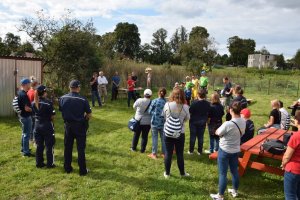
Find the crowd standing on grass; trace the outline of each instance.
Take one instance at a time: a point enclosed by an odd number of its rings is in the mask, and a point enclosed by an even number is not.
[[[167,99],[167,91],[164,87],[159,89],[157,98],[151,101],[152,93],[151,89],[145,89],[143,98],[137,98],[136,90],[138,78],[133,71],[128,76],[126,83],[127,95],[127,106],[130,107],[131,100],[133,100],[133,107],[136,111],[134,117],[139,124],[139,129],[134,131],[130,151],[138,151],[138,143],[141,135],[140,153],[144,153],[147,149],[148,135],[151,129],[152,141],[151,153],[147,156],[153,159],[164,158],[164,177],[168,179],[171,175],[171,167],[173,154],[177,154],[177,164],[182,177],[191,176],[185,171],[184,158],[184,150],[186,134],[185,122],[189,120],[190,135],[188,155],[194,153],[196,140],[198,140],[196,155],[202,156],[203,152],[209,154],[217,152],[218,158],[219,186],[217,194],[210,194],[211,199],[223,200],[227,185],[227,172],[229,167],[232,177],[232,189],[228,189],[228,193],[234,197],[238,195],[239,182],[238,167],[238,158],[240,154],[240,146],[254,137],[255,133],[255,127],[251,117],[251,112],[242,87],[236,83],[234,87],[227,76],[223,78],[224,88],[220,93],[214,92],[207,98],[209,82],[206,72],[202,72],[199,80],[196,75],[185,77],[185,82],[176,82],[172,91]],[[21,152],[24,157],[34,156],[29,147],[30,134],[32,134],[36,144],[36,167],[41,168],[45,167],[52,168],[56,166],[54,162],[54,150],[55,138],[53,121],[55,114],[52,102],[47,99],[47,88],[33,79],[23,78],[21,82],[20,89],[13,102],[14,109],[18,114],[22,129]],[[92,112],[87,99],[80,95],[80,81],[72,80],[69,85],[70,93],[63,95],[59,100],[59,106],[64,122],[64,171],[70,174],[73,170],[72,164],[72,154],[73,146],[75,139],[77,144],[79,175],[86,175],[89,171],[86,165],[85,152],[88,124]],[[284,178],[285,199],[300,199],[300,165],[300,143],[299,132],[295,132],[291,137],[282,161],[282,167],[285,171]],[[283,102],[276,99],[271,101],[271,111],[267,123],[262,127],[258,129],[258,135],[268,128],[273,127],[279,129],[289,130],[292,116],[294,118],[293,127],[295,131],[299,128],[300,114],[300,99],[293,103],[291,116],[283,106]],[[107,95],[107,88],[108,82],[102,70],[99,74],[95,72],[90,80],[92,103],[93,108],[97,99],[99,107],[103,106]],[[120,75],[116,71],[111,80],[112,87],[111,92],[111,101],[117,100],[118,92],[121,82]],[[209,140],[209,150],[203,150],[205,127],[208,126]],[[44,161],[43,152],[46,147],[46,164]],[[161,147],[160,157],[158,152],[159,138]],[[147,85],[149,88],[149,81],[147,76]],[[223,117],[226,113],[225,120],[223,124]]]

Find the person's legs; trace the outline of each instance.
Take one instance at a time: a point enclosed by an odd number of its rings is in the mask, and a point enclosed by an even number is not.
[[[72,161],[72,154],[74,139],[74,134],[71,129],[70,124],[65,123],[65,129],[64,146],[64,168],[67,173],[71,172],[73,168],[72,167],[71,165]]]
[[[166,152],[164,160],[165,167],[165,171],[166,175],[170,175],[170,171],[171,167],[172,159],[174,147],[174,143],[175,143],[174,141],[175,139],[167,137],[164,137],[165,142],[166,146]]]
[[[218,152],[218,162],[219,180],[219,193],[220,195],[224,195],[226,189],[227,183],[227,175],[228,167],[229,163],[228,154],[225,152],[220,148]]]
[[[175,144],[177,159],[177,163],[180,173],[180,175],[185,175],[184,162],[184,155],[183,157],[184,148],[185,136],[183,133],[177,140],[176,138]]]
[[[95,93],[98,103],[99,107],[101,107],[102,106],[101,99],[101,98],[98,91],[95,91]]]
[[[92,101],[92,105],[94,108],[95,104],[95,95],[96,97],[95,91],[91,90]]]
[[[128,107],[130,107],[130,101],[132,97],[133,99],[133,92],[132,91],[128,91],[128,95],[127,93],[128,97],[127,101]]]
[[[232,185],[234,190],[237,191],[239,186],[239,182],[238,165],[238,159],[239,153],[233,153],[235,154],[230,154],[229,160],[229,164],[230,170],[232,177]]]
[[[165,154],[166,150],[166,147],[164,139],[164,133],[163,128],[158,130],[160,134],[161,142],[162,150],[162,154]]]
[[[38,167],[42,167],[44,164],[43,152],[44,150],[44,138],[42,134],[41,133],[37,133],[35,134],[36,136],[36,146],[37,144],[36,153],[36,166]]]
[[[47,167],[50,167],[54,165],[54,150],[55,138],[54,133],[49,133],[51,134],[47,133],[49,134],[45,135],[45,141],[46,149],[47,163]]]
[[[152,129],[152,154],[153,154],[157,155],[158,141],[158,129],[156,127],[152,127],[151,131]]]
[[[29,145],[29,140],[30,134],[32,127],[32,122],[31,117],[22,117],[21,116],[20,121],[22,125],[22,149],[23,155],[27,155],[30,154]]]
[[[197,127],[196,125],[191,122],[189,123],[190,127],[190,139],[189,152],[192,152],[190,153],[194,152],[194,148],[196,139]]]
[[[220,140],[219,136],[215,135],[214,138],[216,145],[215,143],[215,147],[214,151],[218,151],[219,149],[219,140]]]
[[[198,151],[201,155],[203,150],[204,134],[206,126],[206,121],[202,120],[197,126],[197,130],[196,134],[198,141]]]
[[[288,200],[297,200],[297,192],[299,196],[299,189],[298,187],[299,183],[299,179],[297,185],[297,175],[294,174],[290,172],[285,171],[284,176],[284,189],[285,199]],[[298,192],[297,190],[298,188]]]
[[[141,148],[141,152],[143,153],[145,152],[148,140],[148,135],[151,128],[151,126],[149,125],[141,125],[142,135]]]
[[[210,144],[210,153],[213,153],[214,151],[214,145],[215,147],[214,143],[215,143],[214,135],[209,134]]]
[[[297,190],[297,196],[298,200],[300,200],[300,175],[297,175],[297,187],[296,192]]]
[[[141,133],[141,129],[140,129],[136,132],[134,132],[132,141],[132,145],[131,146],[132,150],[136,150],[136,149],[139,139]]]
[[[79,171],[80,175],[85,175],[87,173],[86,164],[85,152],[86,142],[86,135],[84,133],[80,133],[76,135],[76,142],[77,146],[78,158]]]
[[[118,87],[116,87],[115,92],[115,100],[117,100],[118,94]]]

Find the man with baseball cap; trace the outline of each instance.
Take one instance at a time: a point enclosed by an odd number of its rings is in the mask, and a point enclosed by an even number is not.
[[[80,89],[80,82],[77,80],[72,80],[69,85],[70,89],[70,93],[67,94],[61,97],[59,103],[59,109],[62,113],[62,118],[63,116],[65,130],[64,143],[65,147],[64,148],[64,168],[67,173],[72,173],[73,169],[71,165],[72,161],[72,154],[74,139],[76,139],[78,155],[79,174],[83,176],[87,174],[88,170],[86,167],[85,151],[86,143],[86,133],[87,131],[86,120],[89,120],[91,116],[91,109],[88,101],[84,96],[79,95]]]
[[[19,115],[19,121],[21,122],[22,128],[22,133],[21,148],[21,152],[23,156],[28,157],[32,156],[32,155],[29,148],[29,140],[30,134],[32,130],[32,123],[31,112],[32,114],[31,104],[29,99],[27,95],[28,90],[30,89],[30,85],[31,81],[27,78],[23,78],[20,82],[21,84],[21,88],[18,92],[17,95],[18,101],[18,105],[21,111]]]

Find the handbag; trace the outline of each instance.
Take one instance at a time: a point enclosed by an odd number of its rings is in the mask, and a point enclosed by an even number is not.
[[[128,123],[128,126],[129,130],[133,131],[134,132],[138,132],[140,129],[140,122],[142,118],[139,120],[138,120],[133,117],[133,118],[130,119]],[[146,113],[149,108],[151,104],[151,100],[147,107],[145,111],[143,112]]]

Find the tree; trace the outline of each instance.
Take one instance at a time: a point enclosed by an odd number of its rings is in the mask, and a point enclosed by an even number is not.
[[[152,63],[157,64],[162,64],[170,60],[171,55],[171,53],[172,55],[170,46],[166,41],[167,36],[167,32],[165,29],[161,28],[154,33],[153,34],[153,38],[151,43],[152,45],[153,58]]]
[[[100,42],[99,46],[101,51],[102,51],[105,56],[111,59],[113,58],[115,54],[115,50],[116,40],[115,33],[111,32],[107,33],[103,34],[105,35],[100,36]]]
[[[140,47],[140,50],[138,54],[138,58],[143,62],[147,62],[150,63],[154,62],[152,60],[152,48],[150,44],[146,43]]]
[[[17,50],[21,44],[20,43],[21,41],[20,36],[15,35],[12,33],[7,33],[5,37],[4,42],[7,46],[10,51],[11,52],[15,52],[13,53],[17,52]]]
[[[297,68],[300,68],[300,49],[298,49],[293,59],[294,63]]]
[[[138,27],[134,24],[130,24],[126,22],[127,23],[118,23],[114,31],[116,43],[116,51],[126,57],[128,57],[132,59],[135,58],[139,51],[139,49],[141,41],[139,32]]]
[[[11,52],[7,46],[3,41],[2,43],[2,39],[0,36],[0,55],[3,56],[10,55]]]
[[[33,42],[38,48],[37,54],[43,58],[44,62],[44,70],[49,73],[49,75],[53,84],[60,88],[67,88],[69,80],[75,78],[81,81],[84,81],[89,78],[92,72],[99,69],[101,65],[101,57],[99,51],[98,52],[99,38],[95,33],[95,29],[92,22],[89,21],[84,24],[78,20],[73,18],[63,17],[58,20],[55,20],[49,17],[45,17],[42,13],[38,13],[37,18],[26,18],[22,20],[22,25],[18,28],[22,31],[26,32]]]
[[[194,38],[195,37],[208,38],[209,36],[209,34],[206,28],[201,26],[195,26],[197,27],[193,27],[189,35],[190,40]]]
[[[230,59],[233,63],[231,64],[236,65],[246,65],[247,63],[248,55],[254,53],[256,44],[254,40],[250,39],[244,39],[240,38],[237,36],[233,36],[228,39],[228,44],[227,48],[229,49],[230,55]]]
[[[277,62],[277,66],[283,69],[286,69],[287,65],[286,64],[285,59],[283,55],[284,54],[279,54],[281,55],[276,55],[276,58],[275,58]]]
[[[171,61],[172,64],[181,64],[181,60],[180,49],[182,45],[182,44],[186,43],[188,39],[188,35],[187,31],[185,27],[181,26],[182,27],[177,28],[171,39],[170,44],[171,49],[173,54],[173,57]]]
[[[26,51],[28,53],[35,53],[35,50],[33,46],[30,42],[24,42],[26,43],[21,44],[18,48],[16,52],[16,55],[21,56],[25,56]]]
[[[260,51],[261,54],[266,55],[270,55],[270,53],[265,46],[263,46]]]

